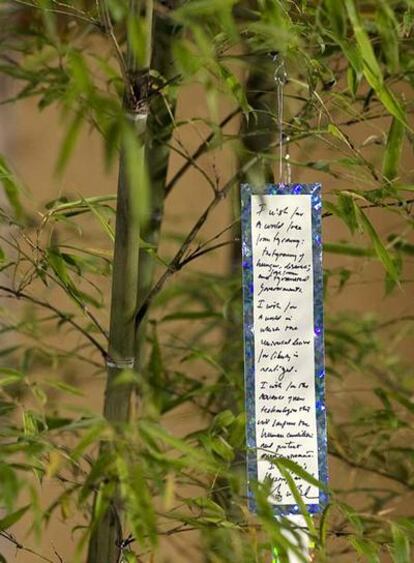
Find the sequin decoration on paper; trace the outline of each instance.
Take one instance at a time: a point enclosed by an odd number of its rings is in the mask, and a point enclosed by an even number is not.
[[[271,479],[272,486],[270,500],[278,514],[296,514],[300,512],[288,483],[279,471],[273,460],[281,457],[295,462],[321,483],[327,484],[327,451],[324,388],[323,287],[321,228],[321,184],[280,184],[268,185],[259,189],[246,184],[241,186],[244,315],[245,376],[247,423],[247,458],[249,507],[254,511],[255,503],[251,485],[255,481],[263,482],[267,478]],[[292,473],[296,485],[310,514],[319,512],[327,502],[325,487],[319,487]]]

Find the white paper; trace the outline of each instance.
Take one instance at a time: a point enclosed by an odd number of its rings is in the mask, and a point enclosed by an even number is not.
[[[296,536],[285,528],[282,528],[281,532],[289,542],[299,548],[300,552],[307,561],[310,557],[310,540],[307,525],[305,519],[302,515],[290,515],[284,517],[289,520],[295,528]],[[303,563],[303,559],[300,559],[298,555],[292,550],[288,550],[288,555],[289,563]]]
[[[313,299],[313,281],[311,203],[311,195],[252,195],[251,217],[253,265],[254,302],[255,393],[256,423],[256,440],[258,460],[258,480],[262,482],[267,477],[272,478],[272,495],[270,499],[273,504],[296,504],[288,485],[275,466],[267,459],[275,456],[289,458],[318,479],[318,456],[316,422]],[[319,498],[319,489],[306,481],[292,474],[305,504],[316,504]]]

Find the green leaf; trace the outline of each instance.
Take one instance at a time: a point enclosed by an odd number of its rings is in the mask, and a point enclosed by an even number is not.
[[[71,75],[71,86],[77,95],[89,94],[93,86],[91,79],[91,73],[86,63],[85,59],[82,55],[81,51],[72,49],[68,53],[68,65]]]
[[[332,504],[328,504],[324,509],[320,519],[319,528],[319,539],[321,547],[324,548],[326,547],[327,535],[328,535],[329,523],[328,516],[331,511],[332,507]]]
[[[111,241],[114,242],[115,236],[113,229],[107,218],[106,218],[102,212],[101,206],[97,202],[82,198],[82,202],[84,206],[90,210],[96,217]]]
[[[362,534],[364,528],[362,520],[355,509],[349,505],[343,502],[339,502],[337,505],[339,509],[343,512],[348,521],[352,524],[353,528],[357,530],[359,534]]]
[[[386,395],[387,394],[389,398],[391,398],[405,407],[410,413],[414,414],[414,402],[410,400],[410,398],[403,395],[403,394],[396,391],[387,391]]]
[[[351,22],[357,43],[361,53],[363,60],[369,71],[378,81],[382,82],[382,73],[374,52],[371,42],[362,25],[359,14],[355,5],[354,0],[343,0],[348,13],[349,18]]]
[[[403,267],[403,262],[401,253],[396,253],[392,259],[397,273],[397,278],[392,278],[387,271],[386,273],[385,280],[385,294],[388,295],[399,285],[398,282],[401,276]]]
[[[84,396],[83,392],[77,388],[62,381],[57,381],[47,380],[43,382],[43,383],[48,386],[72,395],[79,396]]]
[[[275,458],[271,458],[270,461],[279,467],[281,466],[285,468],[302,479],[314,486],[325,491],[328,490],[327,486],[302,468],[302,467],[295,462],[287,458],[281,457],[277,457]]]
[[[245,91],[240,82],[235,75],[228,68],[223,65],[219,65],[218,70],[220,79],[229,91],[233,96],[236,101],[240,106],[244,113],[247,114],[251,108],[246,97]]]
[[[410,256],[414,256],[414,244],[412,244],[405,240],[400,238],[401,237],[390,236],[392,237],[388,237],[388,239],[392,244],[395,249],[404,254],[406,254]]]
[[[22,191],[22,186],[19,181],[13,173],[5,160],[4,156],[0,155],[0,180],[2,184],[7,198],[15,214],[16,219],[21,219],[23,212],[22,206],[20,200],[20,194]]]
[[[116,201],[117,197],[116,195],[110,195],[106,196],[96,196],[69,201],[65,198],[61,198],[50,201],[44,206],[48,211],[46,218],[55,215],[61,215],[67,217],[71,217],[91,210],[91,207],[100,206],[105,206],[106,209],[113,209],[109,205],[105,205],[109,202]]]
[[[114,494],[114,483],[112,482],[102,483],[98,490],[94,501],[93,508],[93,512],[91,525],[93,529],[102,519],[107,511],[109,506],[111,502],[111,498]]]
[[[397,118],[393,118],[387,139],[383,162],[383,175],[389,182],[393,181],[398,175],[399,166],[401,158],[402,148],[404,139],[405,127]]]
[[[361,257],[370,257],[375,256],[374,251],[370,248],[354,245],[344,242],[340,242],[338,243],[324,243],[323,246],[324,252],[344,255],[348,256]]]
[[[295,481],[290,474],[283,465],[280,465],[277,461],[275,462],[281,474],[285,479],[294,498],[295,502],[299,507],[302,514],[306,522],[309,531],[311,535],[316,536],[316,531],[315,526],[312,518],[308,511],[304,501],[296,485]]]
[[[218,470],[220,465],[206,452],[188,444],[185,440],[174,437],[159,425],[142,419],[139,423],[139,427],[142,435],[154,440],[158,440],[182,453],[184,457],[185,463],[197,470],[208,472],[214,472]]]
[[[354,0],[344,0],[345,5],[353,28],[356,41],[363,64],[363,72],[366,79],[369,84],[375,91],[379,99],[390,114],[407,126],[406,114],[403,108],[384,82],[382,71],[376,57],[370,40],[362,25],[359,14],[355,5]],[[347,51],[343,53],[347,56]]]
[[[65,261],[62,257],[60,251],[54,247],[50,247],[46,252],[48,262],[55,274],[65,287],[70,287],[73,283],[68,272]]]
[[[18,480],[16,472],[12,469],[11,465],[0,461],[0,495],[2,502],[3,508],[10,512],[14,509],[16,500],[19,494],[20,484]],[[6,414],[4,411],[8,412],[4,408],[2,414]]]
[[[24,374],[14,369],[10,368],[6,368],[0,367],[0,387],[2,387],[14,384],[20,382],[25,378]]]
[[[329,123],[327,128],[328,132],[329,133],[336,138],[340,140],[349,146],[349,142],[347,138],[343,132],[333,123]]]
[[[387,64],[391,73],[395,73],[398,71],[399,63],[399,51],[398,22],[396,19],[394,11],[386,0],[379,0],[378,3],[376,15],[376,22],[379,34],[381,38],[381,47],[385,55]]]
[[[369,540],[356,536],[352,536],[348,539],[358,554],[364,557],[367,563],[379,563],[380,561],[378,553],[379,553],[379,546],[373,542]]]
[[[55,170],[58,175],[62,174],[72,154],[79,136],[83,122],[83,116],[82,112],[77,112],[73,118],[67,130],[61,146],[57,161]]]
[[[357,73],[352,65],[349,65],[347,71],[347,81],[348,87],[354,99],[357,94],[358,88],[360,81],[360,77]]]
[[[391,526],[391,530],[393,539],[393,544],[391,549],[391,553],[392,557],[394,563],[409,563],[412,561],[410,555],[410,543],[408,535],[398,524],[392,522]]]
[[[230,10],[237,0],[193,0],[190,2],[186,2],[174,12],[174,17],[181,21],[186,21],[191,18],[195,18],[199,19],[205,16],[213,16],[223,11]]]
[[[215,453],[224,460],[229,462],[233,461],[235,457],[235,453],[231,445],[221,436],[213,437],[208,441],[208,444]]]
[[[341,217],[348,227],[352,235],[358,227],[358,220],[357,216],[356,205],[353,197],[347,194],[339,193],[338,198],[338,209]]]
[[[76,460],[80,458],[88,447],[92,444],[103,438],[108,432],[108,426],[104,420],[98,419],[88,430],[82,437],[72,452],[71,457]]]
[[[331,27],[334,31],[337,36],[342,37],[346,37],[346,15],[344,9],[343,3],[336,0],[325,0],[324,3],[330,21]]]
[[[154,545],[157,543],[156,516],[153,504],[153,496],[149,487],[149,482],[144,472],[144,465],[130,458],[130,452],[121,447],[117,452],[116,463],[123,500],[127,508],[126,514],[129,525],[137,539],[144,543],[148,540]]]
[[[374,249],[377,256],[384,266],[386,271],[392,280],[398,281],[399,275],[396,267],[394,261],[385,247],[372,224],[365,213],[360,207],[356,206],[357,214],[361,224],[365,231],[369,236],[373,244]]]
[[[26,506],[0,519],[0,530],[6,530],[20,520],[21,518],[26,512],[30,506],[31,505],[26,505]]]

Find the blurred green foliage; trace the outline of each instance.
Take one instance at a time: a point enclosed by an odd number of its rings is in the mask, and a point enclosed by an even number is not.
[[[349,236],[324,242],[326,254],[340,257],[325,273],[328,401],[341,408],[329,410],[329,449],[333,463],[356,473],[347,486],[336,483],[333,472],[329,507],[310,527],[317,561],[338,561],[352,553],[353,560],[409,563],[414,530],[413,515],[396,509],[411,502],[414,488],[413,405],[413,367],[400,355],[401,343],[412,335],[414,315],[384,319],[367,304],[366,314],[331,309],[337,297],[360,279],[361,268],[373,263],[382,265],[385,294],[410,290],[414,178],[403,157],[413,145],[414,7],[413,0],[219,0],[155,1],[154,6],[153,62],[149,84],[150,119],[145,141],[150,166],[143,175],[135,159],[140,147],[128,95],[140,103],[140,81],[130,71],[126,48],[142,68],[149,36],[148,18],[132,15],[127,0],[3,1],[0,5],[0,73],[13,83],[13,96],[1,103],[15,104],[32,97],[41,111],[54,104],[62,114],[65,132],[56,164],[56,174],[63,175],[83,128],[90,128],[100,137],[108,171],[118,163],[122,148],[130,181],[136,189],[134,202],[143,229],[138,243],[146,292],[137,298],[147,322],[139,344],[142,357],[138,370],[124,369],[113,385],[134,387],[139,400],[130,423],[116,425],[91,409],[80,381],[71,377],[83,364],[91,378],[104,375],[108,335],[108,280],[111,276],[116,196],[90,196],[85,185],[78,196],[65,195],[46,204],[38,217],[30,208],[23,185],[7,158],[0,156],[0,179],[4,189],[1,238],[0,383],[1,448],[0,453],[0,535],[25,553],[55,562],[36,542],[53,519],[63,520],[72,531],[74,544],[71,561],[83,561],[87,542],[120,490],[119,561],[173,561],[159,554],[160,545],[175,535],[194,534],[202,562],[267,562],[274,546],[284,561],[291,545],[281,531],[289,522],[276,522],[267,500],[267,483],[256,487],[258,515],[249,515],[245,503],[241,282],[239,269],[237,184],[242,180],[267,181],[277,155],[277,109],[271,79],[274,69],[269,52],[284,56],[289,76],[285,97],[288,108],[285,127],[292,153],[292,173],[317,172],[326,185],[324,218],[344,226]],[[158,250],[164,202],[189,168],[201,173],[213,198],[190,232],[161,233],[177,251],[173,258]],[[223,149],[233,150],[241,167],[226,183],[205,173],[199,160]],[[202,85],[209,113],[184,119],[174,113],[176,101],[187,86]],[[208,240],[201,232],[215,206],[235,192],[234,214],[224,229]],[[187,264],[228,245],[229,267],[226,274],[186,271]],[[189,124],[209,132],[193,154],[180,144],[180,133]],[[181,409],[198,423],[177,434],[167,419]],[[395,218],[394,232],[384,238],[377,222],[376,209]],[[46,508],[42,503],[42,488],[51,479],[62,487]],[[173,150],[185,159],[181,169],[166,181],[168,159]],[[283,459],[275,461],[294,489],[292,475],[303,470]],[[18,541],[10,530],[23,518],[32,534]],[[98,244],[87,237],[87,226],[93,223],[102,232]],[[307,161],[312,141],[324,151],[319,160]],[[229,134],[225,125],[234,118],[242,122],[239,135]],[[233,108],[228,116],[221,115],[223,98]],[[372,134],[361,140],[365,126]]]

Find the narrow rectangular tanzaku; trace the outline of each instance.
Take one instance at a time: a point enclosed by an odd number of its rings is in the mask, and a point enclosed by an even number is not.
[[[324,377],[323,286],[321,225],[321,184],[287,184],[281,183],[255,188],[247,184],[241,186],[245,369],[245,387],[246,391],[248,498],[251,511],[256,509],[251,484],[269,477],[272,481],[271,501],[277,514],[296,514],[300,512],[286,481],[277,469],[274,459],[283,458],[294,461],[322,484],[327,484],[327,446]],[[328,501],[325,486],[316,487],[292,472],[292,476],[310,514],[318,513]]]

